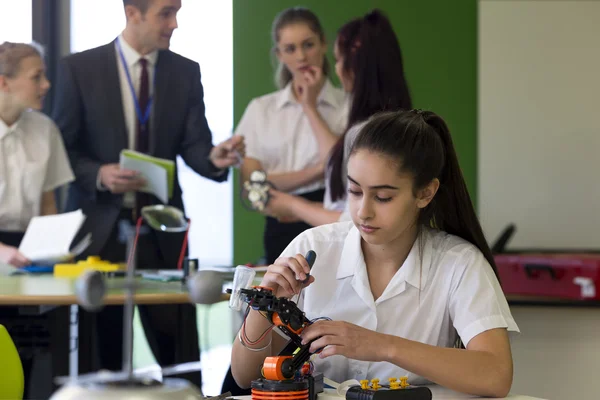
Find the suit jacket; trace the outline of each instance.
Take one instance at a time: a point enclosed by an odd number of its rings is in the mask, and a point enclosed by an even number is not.
[[[70,186],[67,202],[68,210],[82,209],[88,218],[82,231],[91,230],[93,235],[93,244],[87,252],[97,255],[103,247],[118,217],[123,201],[123,195],[97,190],[97,180],[99,169],[103,164],[118,163],[121,150],[128,147],[128,138],[123,108],[115,45],[112,41],[106,45],[68,56],[62,60],[58,72],[53,118],[61,131],[75,176],[75,182]],[[168,50],[160,50],[157,61],[153,105],[150,124],[149,155],[174,160],[180,154],[188,166],[201,175],[218,182],[227,180],[228,172],[217,169],[208,158],[213,145],[212,136],[206,119],[199,64]],[[169,204],[183,209],[182,193],[176,173],[173,196]]]

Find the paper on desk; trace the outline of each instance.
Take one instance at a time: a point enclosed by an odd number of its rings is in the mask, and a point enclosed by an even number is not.
[[[141,191],[153,194],[160,199],[163,203],[167,203],[173,192],[174,173],[175,165],[173,161],[149,156],[142,153],[130,150],[123,150],[120,155],[120,168],[138,171],[147,182],[147,184]]]
[[[43,264],[53,264],[58,262],[65,261],[76,255],[80,254],[88,247],[91,242],[91,235],[89,234],[84,237],[81,242],[71,249],[71,244],[86,218],[81,210],[61,214],[33,217],[29,224],[19,247],[19,251],[30,260],[34,263]]]

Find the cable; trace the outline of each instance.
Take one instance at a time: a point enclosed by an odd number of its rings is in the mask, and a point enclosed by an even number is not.
[[[178,270],[182,270],[183,261],[185,257],[185,253],[187,248],[188,240],[188,235],[191,224],[191,219],[188,218],[188,225],[186,229],[182,246],[180,253],[180,256],[178,262]]]
[[[275,328],[275,325],[272,325],[268,328],[261,334],[257,340],[250,340],[246,333],[246,321],[250,311],[251,303],[247,307],[241,328],[239,332],[238,337],[243,346],[248,349],[252,351],[260,351],[264,350],[270,346],[272,340],[264,347],[259,349],[255,349],[247,346],[252,346],[258,344],[265,339],[270,332]]]

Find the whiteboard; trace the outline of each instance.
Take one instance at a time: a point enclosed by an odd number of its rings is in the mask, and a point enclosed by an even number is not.
[[[537,1],[479,1],[478,154],[478,209],[485,234],[489,241],[495,240],[503,228],[511,222],[516,224],[517,231],[508,248],[570,249],[600,249],[600,116],[600,1]]]

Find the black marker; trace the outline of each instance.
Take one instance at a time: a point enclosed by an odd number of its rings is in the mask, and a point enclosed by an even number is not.
[[[306,253],[305,257],[310,269],[314,265],[316,258],[316,252],[312,250],[310,250]],[[306,274],[306,279],[304,280],[303,281],[304,284],[308,283],[310,276],[310,274]]]

